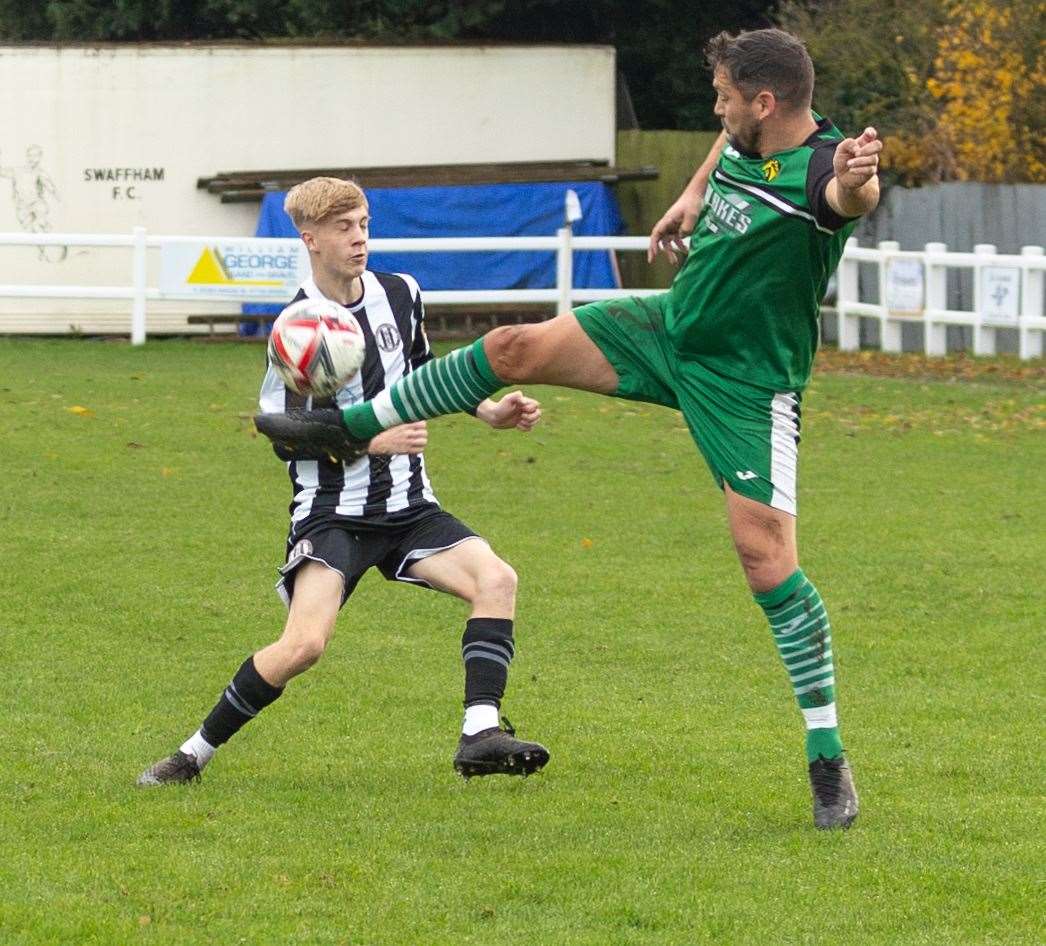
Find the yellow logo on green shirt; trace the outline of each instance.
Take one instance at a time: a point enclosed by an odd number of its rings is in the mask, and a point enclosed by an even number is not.
[[[780,160],[775,159],[770,159],[762,165],[761,169],[767,182],[771,182],[779,175],[781,168]]]

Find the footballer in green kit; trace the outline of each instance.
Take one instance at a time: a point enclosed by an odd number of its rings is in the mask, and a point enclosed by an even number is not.
[[[372,400],[343,410],[265,415],[258,428],[280,444],[309,446],[320,435],[326,448],[339,439],[358,444],[392,426],[473,408],[505,384],[555,384],[679,409],[725,498],[730,531],[749,589],[765,615],[804,720],[815,826],[846,829],[858,814],[858,799],[838,728],[831,628],[823,600],[799,565],[796,534],[797,466],[802,392],[808,381],[818,338],[819,305],[857,219],[879,203],[878,164],[882,143],[872,127],[849,139],[812,109],[814,67],[800,40],[774,29],[717,35],[705,47],[724,133],[685,190],[652,230],[648,255],[685,256],[670,290],[659,295],[594,303],[539,324],[502,327],[412,373]]]

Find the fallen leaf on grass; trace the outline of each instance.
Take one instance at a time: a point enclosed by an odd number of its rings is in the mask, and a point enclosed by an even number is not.
[[[165,479],[173,475],[175,471],[171,468],[165,467],[161,467],[161,474]]]
[[[67,411],[75,415],[85,417],[94,416],[95,412],[90,408],[80,405],[74,405],[67,408]]]
[[[131,441],[126,444],[126,448],[138,449],[142,449],[145,445],[135,441]]]
[[[143,927],[148,926],[151,922],[151,917],[148,915],[142,915],[138,917],[138,926]]]
[[[592,539],[585,537],[580,540],[580,544],[581,548],[586,550],[592,548],[594,543]]]

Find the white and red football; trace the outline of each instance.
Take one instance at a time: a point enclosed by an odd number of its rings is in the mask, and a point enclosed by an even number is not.
[[[268,359],[273,368],[288,387],[300,394],[329,398],[357,374],[364,360],[365,340],[357,320],[346,308],[324,300],[304,299],[290,305],[282,311],[273,324],[268,346]]]

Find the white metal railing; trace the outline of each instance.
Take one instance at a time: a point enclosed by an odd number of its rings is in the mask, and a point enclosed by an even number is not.
[[[1043,333],[1046,329],[1043,307],[1046,261],[1042,246],[1024,246],[1019,255],[997,254],[995,245],[977,244],[972,252],[949,252],[944,243],[929,243],[920,251],[901,251],[897,242],[880,242],[876,248],[861,248],[853,238],[847,243],[838,273],[837,311],[839,320],[838,341],[840,349],[855,350],[859,347],[860,317],[876,318],[880,326],[880,347],[887,352],[901,352],[901,330],[904,323],[918,323],[924,326],[924,348],[926,355],[945,355],[947,326],[971,326],[974,355],[995,354],[998,330],[1010,329],[1018,332],[1018,354],[1023,360],[1043,356]],[[947,305],[947,271],[951,269],[973,270],[973,310],[952,310]],[[878,303],[860,302],[858,271],[860,263],[872,263],[878,267]],[[891,277],[906,262],[900,286],[893,284]],[[990,278],[995,282],[994,300],[986,297]]]
[[[998,255],[992,245],[977,245],[972,253],[949,252],[943,243],[928,243],[923,251],[901,251],[897,243],[883,242],[876,248],[861,248],[853,238],[847,244],[839,267],[837,303],[840,348],[851,351],[859,347],[859,323],[861,316],[879,320],[883,351],[901,351],[901,324],[919,322],[925,327],[925,352],[931,355],[944,355],[946,326],[972,326],[974,354],[994,354],[998,329],[1009,328],[1018,330],[1020,358],[1042,357],[1046,319],[1043,312],[1045,259],[1042,246],[1024,246],[1020,255]],[[552,289],[426,291],[426,302],[446,304],[522,303],[555,303],[560,311],[566,311],[576,302],[661,293],[664,289],[586,289],[573,287],[573,251],[605,250],[646,251],[647,236],[601,236],[575,237],[569,224],[548,237],[393,238],[370,240],[371,252],[555,251],[556,255],[556,287]],[[130,284],[111,286],[85,286],[10,284],[0,285],[0,297],[29,298],[131,300],[131,343],[142,344],[146,337],[146,307],[148,301],[188,299],[199,302],[230,302],[227,294],[183,296],[147,285],[147,251],[178,243],[207,243],[246,239],[242,237],[148,235],[144,227],[135,227],[130,234],[0,233],[0,245],[131,248]],[[983,308],[983,291],[986,272],[1007,272],[1019,303],[1012,302],[1005,318]],[[974,311],[948,310],[946,273],[949,268],[973,269]],[[860,301],[858,271],[861,262],[878,265],[879,301],[874,303]],[[899,309],[890,279],[897,261],[908,261],[905,309]],[[236,302],[272,301],[245,295]],[[915,287],[913,273],[920,273]]]
[[[374,239],[369,242],[370,252],[405,252],[550,251],[556,252],[556,289],[482,290],[447,290],[425,291],[426,302],[445,304],[521,303],[554,303],[562,310],[569,309],[573,302],[652,294],[662,291],[657,289],[579,289],[573,287],[573,251],[578,250],[645,250],[648,244],[647,237],[574,237],[571,226],[564,226],[552,237],[393,238]],[[178,243],[212,243],[248,239],[243,237],[148,235],[144,227],[135,227],[130,234],[26,233],[0,233],[0,246],[124,247],[132,250],[131,285],[109,286],[92,286],[0,284],[0,298],[68,298],[132,300],[131,338],[132,344],[143,344],[146,337],[146,302],[184,299],[198,302],[230,302],[228,294],[195,292],[191,296],[147,286],[147,251]],[[236,302],[270,302],[270,298],[253,298],[246,294],[236,298]],[[286,238],[269,240],[250,238],[252,242],[286,243]]]

